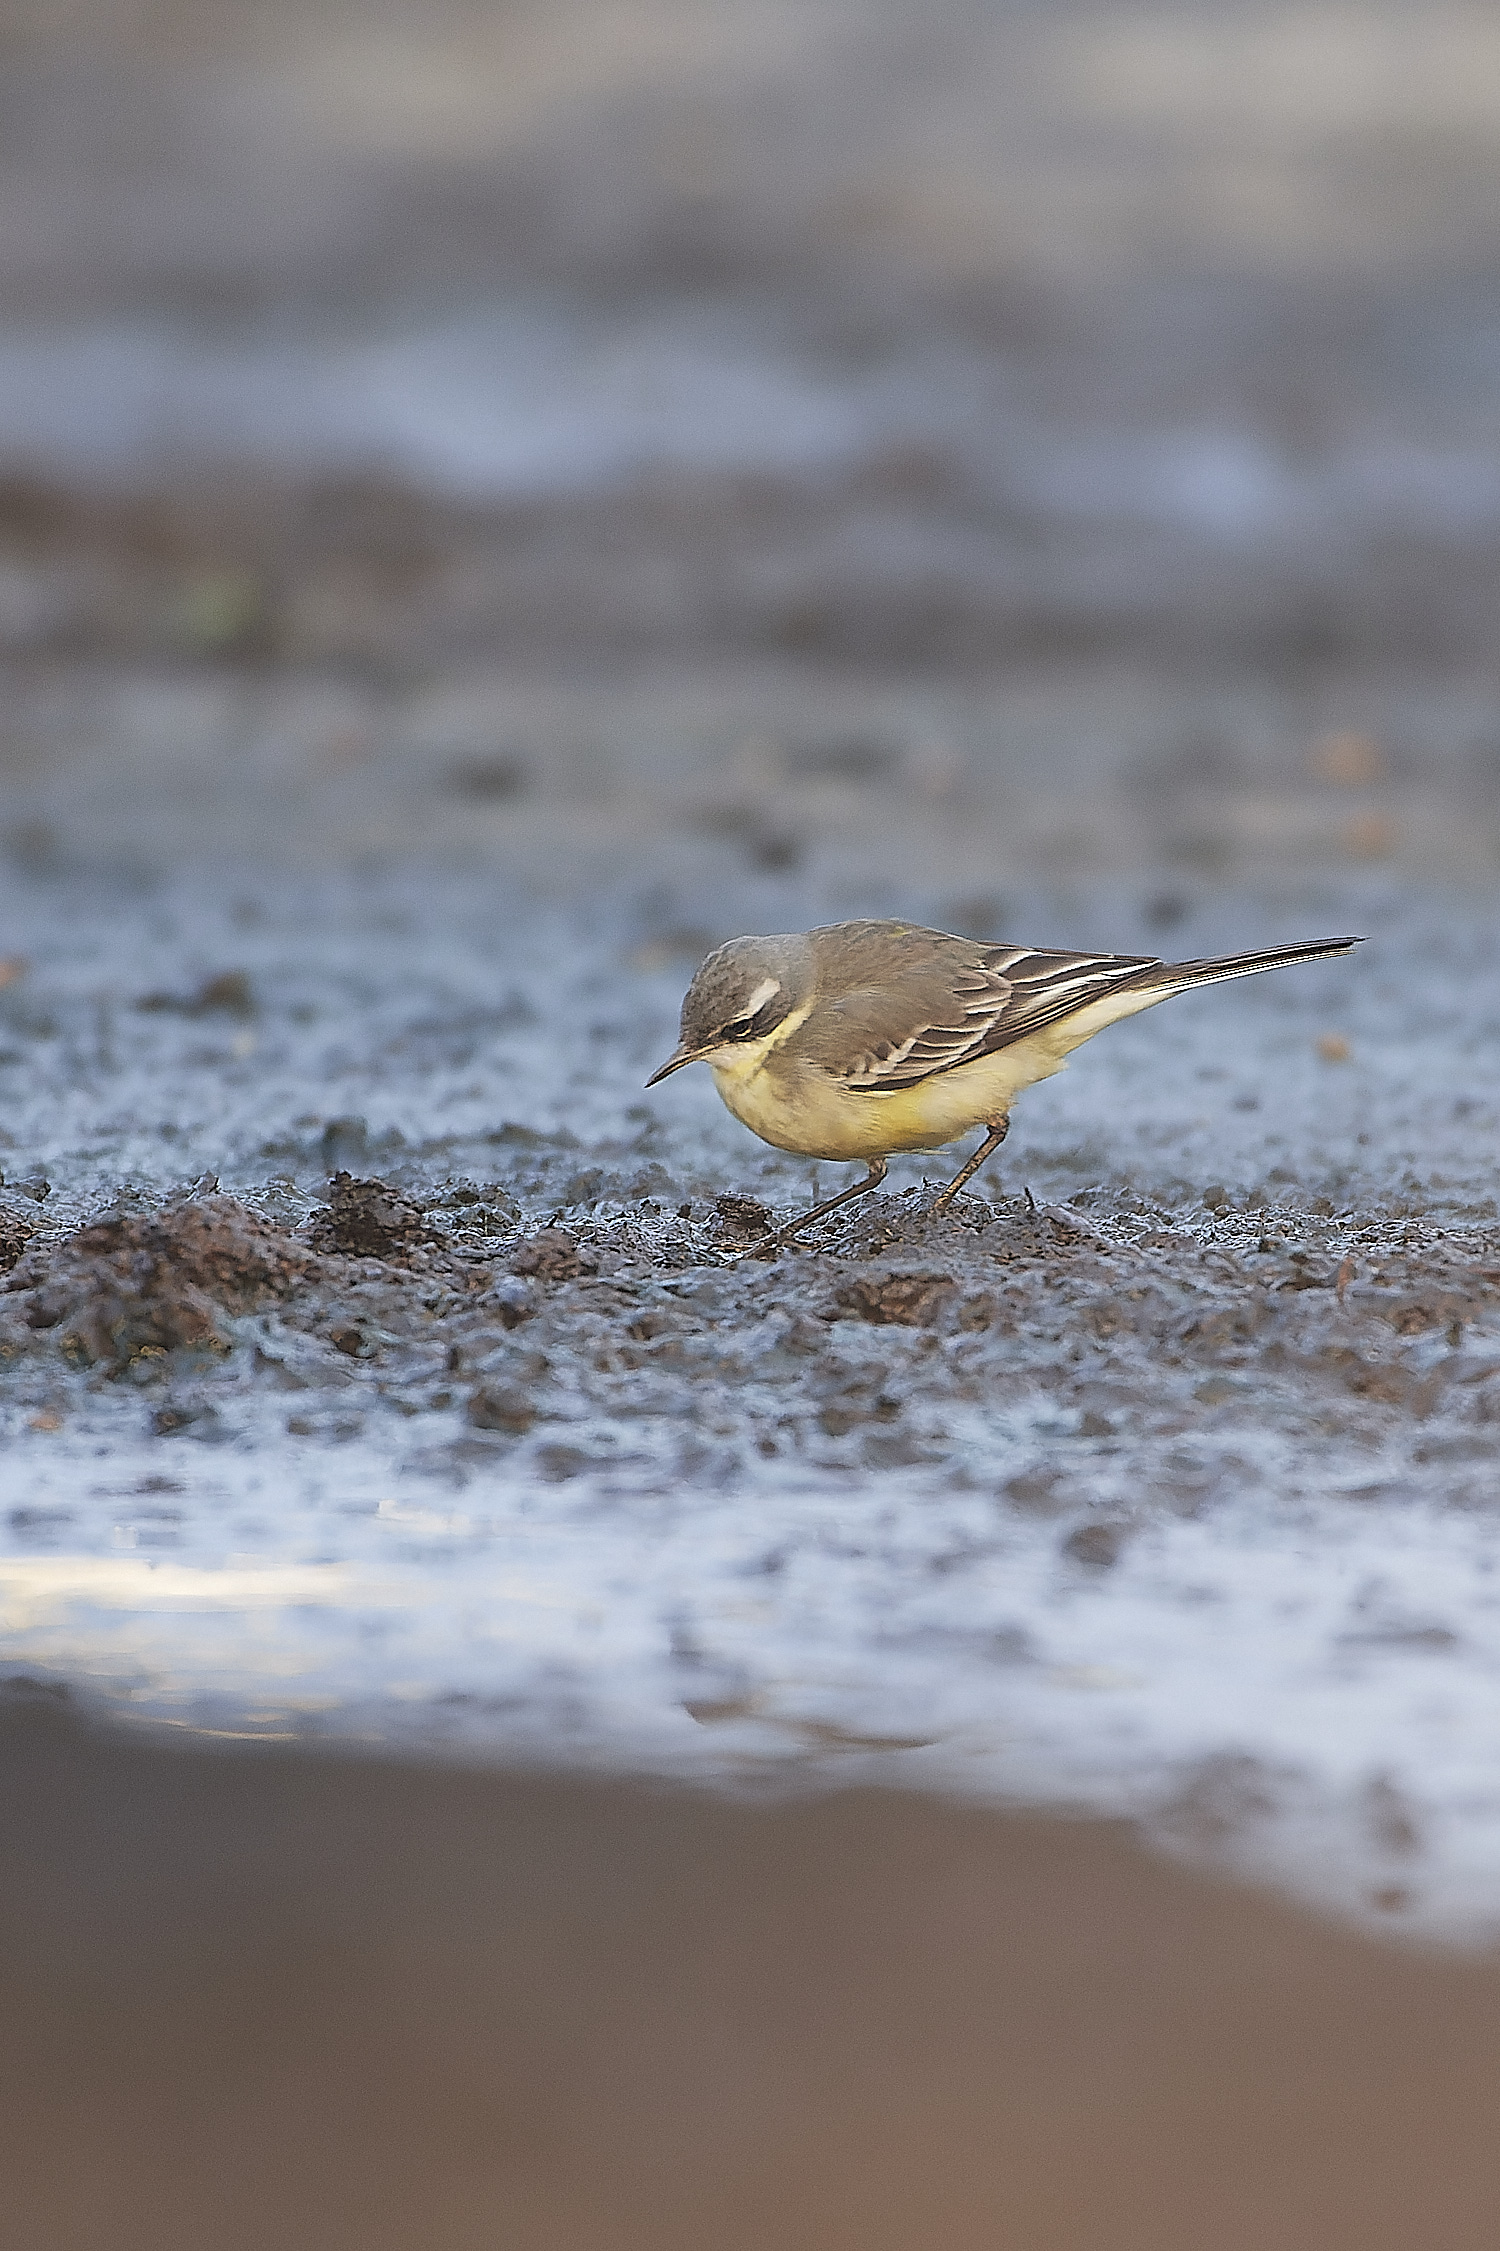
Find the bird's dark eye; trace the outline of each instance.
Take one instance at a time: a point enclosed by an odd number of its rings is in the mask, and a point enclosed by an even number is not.
[[[773,1028],[785,1011],[777,1009],[778,993],[752,1016],[734,1021],[724,1026],[719,1036],[725,1043],[742,1041],[763,1036]]]

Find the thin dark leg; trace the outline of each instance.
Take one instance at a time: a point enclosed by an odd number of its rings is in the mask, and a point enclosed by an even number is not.
[[[1009,1129],[1009,1119],[1007,1115],[991,1125],[988,1136],[952,1181],[943,1188],[933,1202],[930,1213],[935,1214],[947,1209],[957,1195],[1005,1139]]]
[[[811,1223],[872,1190],[885,1178],[888,1169],[886,1157],[870,1159],[867,1176],[831,1199],[819,1205],[772,1234],[751,1245],[740,1255],[750,1257],[790,1241]]]

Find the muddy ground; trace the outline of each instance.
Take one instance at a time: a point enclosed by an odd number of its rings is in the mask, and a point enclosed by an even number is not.
[[[1066,1447],[1047,1470],[999,1480],[995,1500],[1057,1521],[1064,1554],[1103,1570],[1154,1510],[1192,1514],[1207,1498],[1202,1470],[1156,1450],[1186,1434],[1256,1432],[1273,1404],[1282,1431],[1367,1454],[1377,1430],[1411,1427],[1419,1462],[1489,1465],[1500,1420],[1500,1355],[1469,1342],[1500,1315],[1500,1224],[1455,1229],[1265,1204],[1237,1210],[1221,1188],[1191,1221],[1129,1196],[1081,1192],[1068,1204],[970,1197],[934,1221],[918,1188],[818,1224],[808,1245],[754,1253],[754,1242],[780,1214],[747,1195],[693,1196],[684,1180],[602,1214],[545,1208],[545,1167],[531,1151],[504,1185],[451,1179],[427,1189],[338,1173],[296,1229],[205,1181],[178,1198],[57,1232],[28,1200],[5,1199],[3,1360],[10,1396],[45,1416],[60,1379],[132,1389],[162,1436],[217,1422],[247,1390],[309,1394],[287,1427],[307,1435],[320,1411],[436,1414],[454,1460],[500,1464],[524,1449],[529,1468],[556,1482],[607,1460],[628,1427],[708,1424],[716,1457],[809,1453],[830,1468],[944,1462],[973,1479],[995,1471],[954,1449],[954,1410],[1041,1392],[1091,1468],[1147,1448],[1160,1466],[1133,1501],[1082,1510]],[[260,1343],[266,1314],[291,1349],[289,1361]]]

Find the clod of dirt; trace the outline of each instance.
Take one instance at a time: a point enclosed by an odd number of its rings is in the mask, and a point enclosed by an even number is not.
[[[1062,1553],[1072,1561],[1097,1570],[1110,1569],[1118,1560],[1129,1533],[1129,1526],[1118,1522],[1101,1521],[1081,1525],[1062,1542]]]
[[[821,1409],[817,1418],[820,1429],[827,1437],[841,1437],[871,1421],[885,1423],[895,1421],[901,1414],[901,1403],[895,1397],[882,1393],[870,1400],[847,1398],[830,1402]]]
[[[250,1311],[289,1293],[311,1263],[301,1245],[230,1197],[214,1195],[143,1215],[122,1215],[94,1222],[57,1246],[29,1251],[18,1263],[7,1287],[31,1293],[24,1320],[32,1330],[57,1330],[60,1349],[75,1364],[105,1364],[118,1370],[138,1358],[186,1347],[222,1352],[230,1346],[223,1315]]]
[[[836,1293],[837,1317],[855,1317],[877,1325],[927,1326],[937,1319],[947,1298],[958,1287],[952,1277],[941,1274],[894,1273],[881,1276],[863,1276],[841,1287]]]
[[[520,1219],[519,1207],[504,1190],[493,1184],[482,1184],[466,1178],[451,1182],[439,1200],[441,1208],[456,1215],[452,1231],[455,1236],[465,1238],[492,1236],[509,1231]]]
[[[774,1231],[776,1221],[769,1208],[756,1199],[726,1192],[716,1197],[716,1210],[725,1231],[754,1236],[766,1235]]]
[[[140,1011],[151,1013],[178,1013],[192,1018],[218,1013],[247,1019],[258,1011],[249,976],[243,971],[233,970],[210,976],[193,995],[182,996],[161,992],[146,994],[136,1005]]]
[[[201,1435],[218,1434],[222,1425],[217,1410],[207,1402],[169,1401],[153,1412],[151,1419],[152,1431],[159,1436],[172,1436],[191,1428]]]
[[[1441,1392],[1441,1377],[1435,1372],[1423,1375],[1401,1363],[1370,1360],[1349,1348],[1326,1347],[1320,1355],[1321,1361],[1340,1372],[1348,1388],[1355,1396],[1380,1404],[1402,1408],[1421,1418],[1431,1411]]]
[[[1049,1466],[1018,1473],[1006,1480],[1001,1490],[1006,1499],[1029,1514],[1052,1516],[1062,1512],[1067,1503],[1067,1491],[1059,1471]]]
[[[582,1249],[576,1239],[564,1229],[552,1227],[540,1231],[520,1244],[510,1260],[510,1270],[515,1275],[533,1278],[542,1283],[555,1283],[575,1279],[584,1274],[597,1272],[597,1259]]]
[[[535,1419],[535,1407],[527,1394],[515,1386],[498,1383],[486,1383],[478,1386],[471,1395],[466,1409],[468,1421],[477,1428],[519,1434],[527,1430]]]
[[[0,1207],[0,1272],[7,1272],[16,1266],[23,1255],[35,1230],[28,1222],[11,1210]]]
[[[393,1261],[406,1257],[419,1244],[435,1239],[421,1210],[384,1181],[355,1178],[346,1171],[338,1171],[329,1183],[329,1206],[315,1215],[308,1228],[308,1240],[316,1250]]]

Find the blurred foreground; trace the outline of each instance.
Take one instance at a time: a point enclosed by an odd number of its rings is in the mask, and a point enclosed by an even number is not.
[[[595,1785],[232,1749],[168,1748],[80,1732],[47,1700],[9,1698],[0,1721],[6,1848],[0,1863],[0,2148],[10,2233],[28,2251],[302,2251],[480,2251],[502,2241],[555,2251],[914,2251],[918,2245],[1001,2244],[1013,2251],[1399,2251],[1485,2251],[1500,2198],[1497,1969],[1397,1955],[1308,1924],[1287,1908],[1149,1863],[1117,1828],[950,1809],[874,1790],[766,1809]]]

